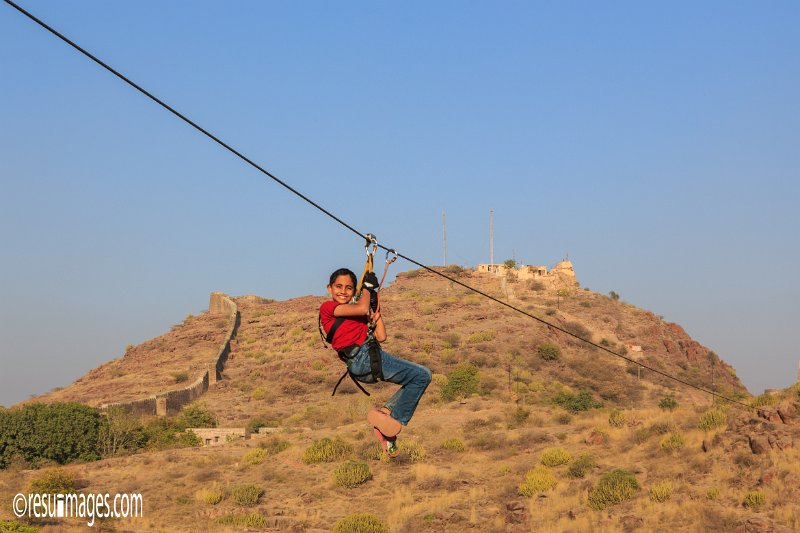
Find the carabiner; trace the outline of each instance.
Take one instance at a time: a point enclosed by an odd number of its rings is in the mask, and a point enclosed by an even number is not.
[[[376,236],[370,233],[365,235],[366,242],[365,247],[365,251],[368,257],[372,257],[376,252],[378,248],[378,242]],[[370,252],[370,246],[372,246],[372,250]]]
[[[388,249],[386,253],[386,261],[387,265],[392,263],[396,261],[398,257],[398,256],[397,252],[393,249]],[[391,253],[394,256],[390,259],[389,257]]]

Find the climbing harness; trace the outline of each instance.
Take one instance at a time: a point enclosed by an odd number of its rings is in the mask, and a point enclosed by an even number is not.
[[[353,297],[352,302],[355,303],[359,299],[363,286],[365,276],[373,270],[374,257],[379,245],[376,237],[372,233],[368,233],[364,236],[366,240],[365,249],[367,257],[364,268]],[[332,326],[330,331],[326,334],[321,325],[321,317],[318,317],[318,330],[324,346],[327,348],[332,342],[334,332],[341,324],[344,318],[338,318]],[[387,254],[387,262],[388,260],[388,252]]]
[[[381,350],[379,342],[373,336],[375,323],[370,323],[368,327],[368,334],[365,343],[368,347],[368,351],[370,358],[370,372],[365,374],[353,374],[350,368],[352,361],[359,352],[363,345],[354,344],[337,351],[340,360],[347,365],[347,369],[337,382],[332,393],[332,397],[344,379],[349,375],[358,388],[369,397],[370,395],[359,382],[357,378],[363,378],[371,375],[375,381],[385,381],[381,361]],[[354,296],[354,302],[360,297],[364,283],[365,278],[369,273],[373,273],[374,261],[374,255],[379,247],[377,239],[374,235],[369,233],[365,235],[366,241],[365,245],[366,259],[365,266]],[[395,262],[398,256],[397,252],[391,249],[387,250],[384,271],[378,287],[372,292],[376,298],[373,313],[377,313],[380,308],[380,291],[385,280],[390,265]],[[320,334],[323,339],[323,344],[332,344],[335,332],[344,321],[345,317],[339,317],[335,320],[327,334],[323,334],[320,316],[318,323]]]

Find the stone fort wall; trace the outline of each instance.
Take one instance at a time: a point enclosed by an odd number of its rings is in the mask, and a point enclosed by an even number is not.
[[[208,368],[192,383],[185,387],[156,394],[146,398],[122,402],[113,402],[102,405],[99,409],[118,408],[127,413],[138,415],[154,415],[163,416],[176,413],[184,406],[197,399],[208,390],[209,386],[218,381],[228,359],[231,349],[231,341],[234,337],[240,324],[240,315],[236,303],[228,296],[219,292],[211,293],[208,313],[215,315],[227,315],[229,319],[228,331],[215,359],[209,362]]]

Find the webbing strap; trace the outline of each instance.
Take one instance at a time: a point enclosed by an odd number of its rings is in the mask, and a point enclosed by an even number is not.
[[[379,343],[373,339],[370,343],[369,348],[371,375],[378,381],[385,381],[382,369],[381,352]]]
[[[351,373],[349,369],[339,378],[332,392],[332,396],[334,396],[339,386],[346,376],[350,376],[352,380],[359,389],[367,396],[371,396],[369,392],[365,390],[363,386],[359,383],[355,376]]]
[[[318,316],[318,330],[323,343],[331,344],[334,336],[335,332],[344,320],[344,317],[340,317],[335,320],[330,330],[326,335],[322,327],[321,320],[321,313]]]
[[[355,292],[355,297],[358,298],[361,292],[366,274],[373,271],[373,258],[378,246],[377,238],[371,234],[366,234],[365,236],[366,240],[365,249],[367,257],[364,269]],[[370,250],[370,245],[373,248]]]
[[[331,345],[336,331],[341,325],[345,319],[344,317],[338,317],[334,322],[331,328],[328,332],[326,336],[326,341]]]

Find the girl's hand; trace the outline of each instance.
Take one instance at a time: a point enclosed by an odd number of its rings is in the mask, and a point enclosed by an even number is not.
[[[381,316],[380,312],[376,312],[372,314],[371,321],[374,323],[376,323],[381,320]]]

